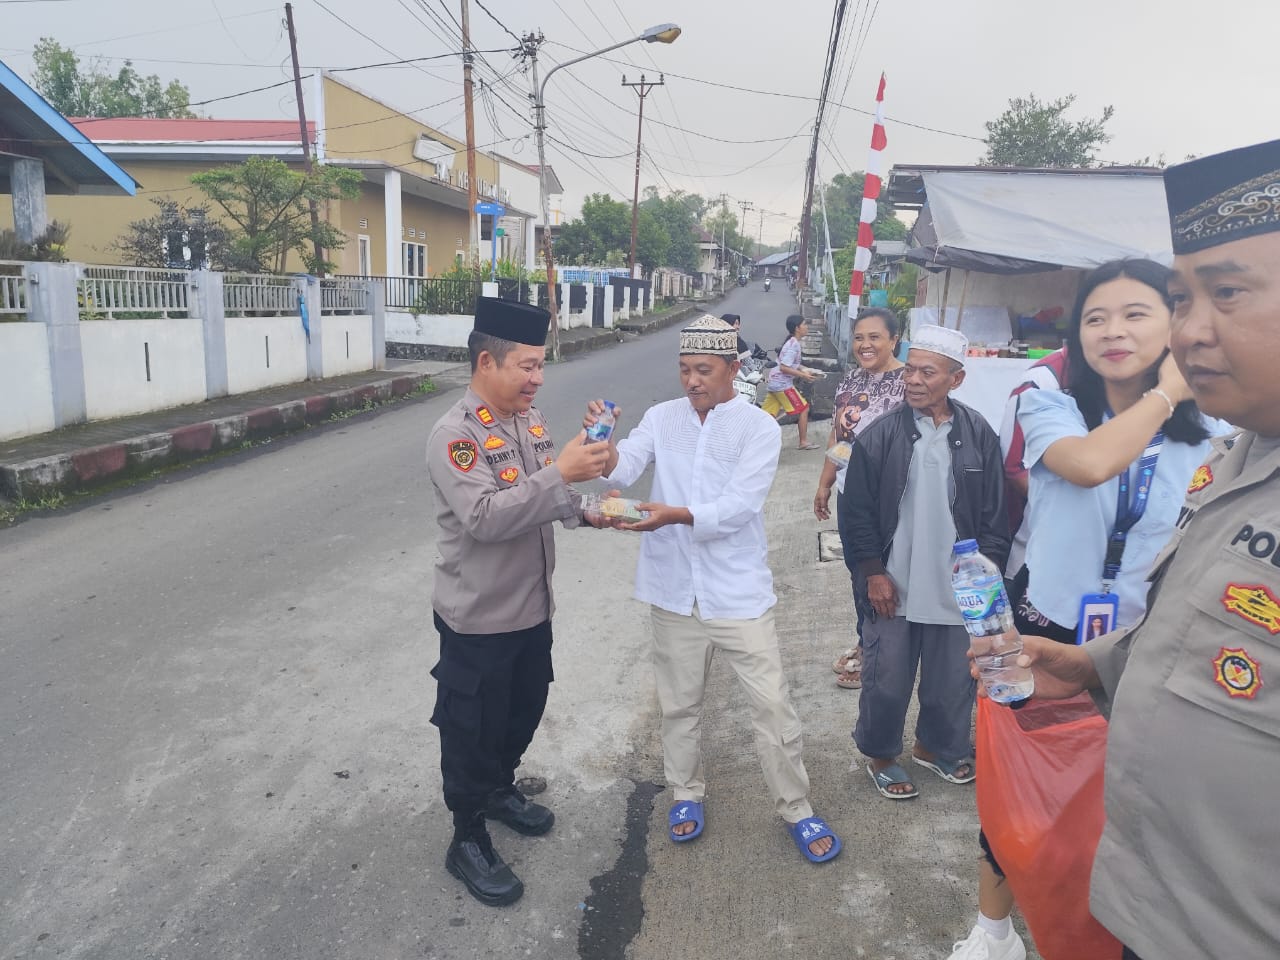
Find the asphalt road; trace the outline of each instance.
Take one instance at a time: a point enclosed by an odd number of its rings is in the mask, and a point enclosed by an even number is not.
[[[873,836],[875,824],[859,818],[846,855],[820,872],[803,863],[772,816],[741,713],[707,731],[726,756],[722,775],[743,806],[725,805],[691,853],[662,839],[665,811],[644,609],[629,599],[636,539],[587,529],[559,534],[556,682],[545,722],[524,769],[546,777],[559,824],[548,838],[523,839],[495,826],[497,845],[529,887],[522,903],[500,912],[475,904],[442,869],[450,825],[440,797],[437,740],[429,723],[436,641],[428,613],[435,533],[422,449],[431,423],[460,395],[456,391],[345,421],[0,531],[0,723],[4,776],[0,780],[0,957],[145,958],[571,958],[946,956],[938,943],[964,936],[972,907],[972,791],[934,783],[901,837],[897,854],[919,857],[931,873],[912,889],[925,916],[904,924],[882,913],[894,892],[851,842]],[[562,441],[575,431],[586,399],[602,395],[623,405],[625,424],[651,402],[678,394],[673,328],[549,368],[539,399]],[[836,573],[812,586],[812,515],[790,546],[797,575],[780,579],[779,596],[806,609],[790,635],[818,665],[847,637],[847,579]],[[765,295],[755,283],[716,307],[743,313],[745,336],[776,348],[790,302],[784,285]],[[832,770],[848,768],[848,698],[815,670],[801,715],[830,712],[823,741],[839,751]],[[770,516],[798,526],[808,513],[818,454],[789,451],[798,480]],[[814,789],[831,818],[845,803],[846,781],[830,774]],[[828,591],[831,604],[802,591]]]

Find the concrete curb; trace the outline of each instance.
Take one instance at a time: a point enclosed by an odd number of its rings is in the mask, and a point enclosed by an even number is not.
[[[269,406],[239,414],[207,420],[96,447],[86,448],[18,463],[0,465],[0,493],[14,500],[32,499],[87,490],[100,485],[235,448],[249,442],[287,434],[324,421],[333,414],[399,400],[413,393],[425,380],[432,379],[439,392],[458,386],[457,378],[412,374]]]
[[[37,459],[0,465],[0,495],[19,501],[84,491],[160,468],[234,449],[245,444],[295,432],[325,420],[334,414],[390,402],[411,394],[425,379],[432,379],[436,394],[467,385],[470,370],[464,365],[459,372],[445,371],[434,375],[411,374],[268,406],[239,414],[202,421],[99,446],[79,449]],[[718,297],[655,317],[645,317],[610,328],[581,328],[589,331],[577,337],[562,337],[561,356],[572,356],[620,342],[620,333],[645,334],[680,323],[709,310],[719,301]]]

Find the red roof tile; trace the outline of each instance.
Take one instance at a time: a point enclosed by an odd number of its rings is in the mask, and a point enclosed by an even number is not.
[[[95,141],[155,142],[273,141],[299,143],[299,128],[297,122],[288,120],[237,120],[196,118],[192,119],[167,119],[124,117],[120,118],[68,118],[80,131]],[[308,121],[308,136],[313,142],[315,137],[315,124]]]

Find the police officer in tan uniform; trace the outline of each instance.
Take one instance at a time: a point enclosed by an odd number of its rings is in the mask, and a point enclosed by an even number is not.
[[[467,393],[434,425],[426,451],[440,532],[433,595],[434,623],[440,634],[440,660],[432,671],[439,687],[431,721],[440,731],[444,799],[454,819],[454,837],[446,857],[446,867],[480,901],[498,906],[519,900],[524,886],[492,847],[485,818],[497,820],[527,836],[550,831],[555,817],[545,806],[531,802],[515,788],[515,771],[540,722],[552,678],[552,577],[555,560],[552,522],[575,528],[583,521],[579,497],[567,484],[600,477],[607,463],[608,444],[584,444],[585,431],[557,453],[544,417],[532,404],[543,377],[548,311],[524,304],[481,297],[468,343],[473,376]]]
[[[1280,258],[1280,140],[1188,162],[1164,171],[1174,248],[1172,352],[1201,410],[1244,429],[1221,442],[1192,479],[1176,533],[1153,567],[1147,617],[1135,626],[1075,648],[1024,637],[1039,697],[1067,696],[1087,688],[1111,711],[1105,783],[1106,826],[1095,856],[1090,903],[1092,912],[1125,946],[1128,960],[1257,960],[1280,957],[1280,806]]]

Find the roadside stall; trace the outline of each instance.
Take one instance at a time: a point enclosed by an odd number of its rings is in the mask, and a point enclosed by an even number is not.
[[[1035,359],[1061,346],[1081,275],[1102,263],[1121,258],[1148,258],[1169,264],[1171,255],[1161,170],[1144,168],[1056,169],[898,165],[890,171],[887,194],[895,209],[919,212],[904,256],[924,269],[908,327],[937,322],[964,332],[972,345],[966,381],[956,396],[981,412],[998,429],[1008,395]]]

